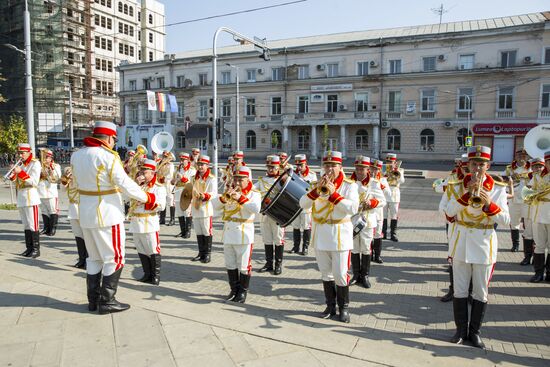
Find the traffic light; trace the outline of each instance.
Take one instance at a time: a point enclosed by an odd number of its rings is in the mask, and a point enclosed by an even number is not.
[[[209,99],[208,112],[208,121],[210,126],[213,126],[214,118],[213,113],[214,113],[213,109],[214,105],[214,101],[213,98],[211,98]]]
[[[224,127],[224,120],[220,118],[217,119],[216,128],[216,139],[218,140],[222,139],[223,135]]]

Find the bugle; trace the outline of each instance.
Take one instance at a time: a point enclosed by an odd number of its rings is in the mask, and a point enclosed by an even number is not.
[[[23,162],[22,158],[21,160],[20,158],[15,164],[3,177],[3,181],[7,182],[10,181],[10,177],[11,177],[16,167],[21,167]]]

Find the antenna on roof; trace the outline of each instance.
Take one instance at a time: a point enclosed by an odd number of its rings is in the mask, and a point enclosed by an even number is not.
[[[438,14],[439,16],[439,24],[443,23],[442,22],[442,18],[443,14],[447,13],[450,9],[445,9],[442,3],[439,8],[431,8],[431,10],[434,14]]]

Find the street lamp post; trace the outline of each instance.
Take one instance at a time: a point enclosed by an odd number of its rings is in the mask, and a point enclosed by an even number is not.
[[[70,145],[71,149],[74,148],[74,136],[73,123],[72,96],[72,91],[70,83],[60,81],[59,83],[64,85],[68,87],[69,97],[69,119],[70,139]]]
[[[26,73],[25,78],[25,90],[26,108],[27,130],[29,142],[31,146],[31,151],[34,152],[35,148],[34,108],[32,78],[32,69],[31,46],[30,19],[30,13],[28,9],[28,1],[25,0],[24,21],[24,36],[25,58],[25,69]]]
[[[239,73],[240,69],[238,66],[230,64],[231,63],[226,63],[226,65],[235,69],[236,69],[236,119],[235,134],[236,150],[240,150],[240,104],[239,81]]]

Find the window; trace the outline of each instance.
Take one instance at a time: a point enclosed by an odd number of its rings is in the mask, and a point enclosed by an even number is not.
[[[458,110],[461,111],[472,111],[473,101],[472,102],[473,92],[473,88],[461,88],[459,89],[458,98]]]
[[[338,63],[330,63],[328,64],[327,65],[327,77],[337,77],[339,76],[339,72]]]
[[[466,137],[468,136],[472,136],[472,132],[470,131],[468,135],[468,131],[466,128],[462,128],[457,131],[456,135],[457,143],[457,151],[466,151]]]
[[[123,33],[123,23],[121,22],[119,22],[118,29],[119,29],[119,33]]]
[[[358,62],[357,65],[357,75],[361,76],[366,75],[368,75],[368,69],[369,63],[366,61],[362,61],[364,62]]]
[[[68,28],[67,31],[67,39],[70,41],[74,41],[74,36],[73,34],[74,30],[72,28]]]
[[[129,108],[130,120],[134,122],[138,120],[138,113],[137,104],[133,103],[131,103],[130,105],[129,103]]]
[[[157,80],[157,88],[162,89],[160,88],[165,88],[165,78],[163,77],[158,77]]]
[[[107,19],[107,29],[111,30],[112,28],[112,19],[108,18]]]
[[[125,3],[123,7],[124,7],[123,13],[125,14],[128,14],[128,5],[126,4]]]
[[[282,113],[282,98],[280,97],[272,97],[271,100],[271,115],[281,115]]]
[[[308,79],[309,77],[309,65],[300,65],[298,68],[298,79]]]
[[[501,110],[512,110],[513,108],[513,97],[514,87],[506,86],[508,87],[499,87],[498,94],[498,109]]]
[[[203,117],[203,118],[207,117],[208,109],[208,101],[206,100],[200,100],[199,103],[199,117]]]
[[[137,19],[139,23],[141,20],[141,12],[138,11],[137,14],[137,18],[139,19]]]
[[[113,70],[113,65],[112,61],[108,61],[107,64],[107,70],[108,72],[112,72]]]
[[[204,86],[208,85],[207,77],[207,73],[200,73],[199,76],[199,84],[200,86]]]
[[[153,61],[153,52],[149,52],[149,61]]]
[[[309,96],[299,96],[298,99],[298,106],[297,112],[300,113],[308,113],[309,111]]]
[[[119,2],[118,5],[118,11],[121,12],[123,11],[123,6],[122,2]]]
[[[184,118],[185,112],[185,106],[182,100],[181,102],[177,104],[178,108],[177,117],[180,118]]]
[[[246,116],[254,116],[256,115],[255,106],[255,98],[247,98],[246,101]]]
[[[101,41],[100,37],[98,37],[96,36],[94,40],[95,41],[94,43],[96,48],[99,48],[100,47],[100,43]]]
[[[272,68],[272,80],[274,81],[278,81],[283,80],[284,76],[283,73],[285,68],[279,67],[276,68]]]
[[[430,151],[430,152],[434,151],[435,137],[433,130],[429,129],[425,129],[421,131],[420,136],[420,150],[423,151]]]
[[[254,131],[250,130],[248,130],[246,134],[246,149],[256,149],[256,134]]]
[[[464,70],[473,69],[474,67],[474,56],[473,54],[470,54],[466,55],[460,55],[459,58],[459,68],[460,70]]]
[[[401,92],[399,91],[390,91],[389,94],[389,98],[388,111],[391,112],[401,112]]]
[[[516,62],[516,59],[517,51],[505,51],[501,52],[501,67],[510,67],[515,66]]]
[[[367,150],[368,148],[368,133],[365,129],[361,129],[356,132],[355,139],[355,146],[356,150]]]
[[[138,90],[137,89],[137,85],[136,80],[129,80],[129,90],[132,91]]]
[[[129,15],[132,16],[134,15],[134,10],[132,6],[129,6]]]
[[[273,130],[271,134],[271,149],[282,149],[282,135],[280,131],[278,130]]]
[[[392,74],[397,74],[402,72],[402,68],[401,65],[402,63],[400,59],[398,60],[389,60],[389,73]]]
[[[149,24],[153,24],[153,18],[152,14],[149,14],[148,19]]]
[[[184,87],[185,77],[182,75],[178,75],[176,81],[176,85],[178,88],[182,88]]]
[[[186,147],[185,144],[185,133],[181,131],[179,131],[176,135],[176,148],[178,149],[182,149]]]
[[[423,57],[422,62],[423,60],[423,70],[424,72],[428,72],[435,71],[436,69],[436,57],[434,56],[432,57]]]
[[[67,56],[67,60],[69,65],[73,65],[74,63],[74,53],[72,52],[68,52]]]
[[[421,91],[421,111],[427,112],[431,112],[435,111],[435,89],[427,89]]]
[[[230,84],[231,82],[231,73],[230,71],[226,71],[221,73],[221,84]]]
[[[544,63],[546,64],[550,64],[550,47],[546,48],[545,47],[544,59]]]
[[[330,113],[331,112],[337,112],[338,110],[338,95],[328,95],[327,98],[327,107],[326,111]]]
[[[143,79],[142,81],[143,87],[143,89],[150,89],[150,80],[148,77],[147,79]]]
[[[543,85],[542,89],[541,108],[547,109],[550,108],[550,85]]]
[[[148,35],[149,39],[149,43],[153,43],[153,33],[149,33],[149,37]]]
[[[399,151],[400,149],[400,141],[401,135],[398,129],[391,129],[388,131],[387,138],[387,150],[394,151]]]
[[[298,133],[298,150],[309,150],[310,148],[310,133],[306,130],[300,130]]]
[[[355,96],[355,108],[357,112],[364,112],[368,111],[368,93],[356,93]]]
[[[221,116],[224,117],[230,117],[231,115],[231,100],[230,98],[226,98],[222,100]]]
[[[247,74],[247,82],[256,82],[256,69],[248,69],[246,70]]]

